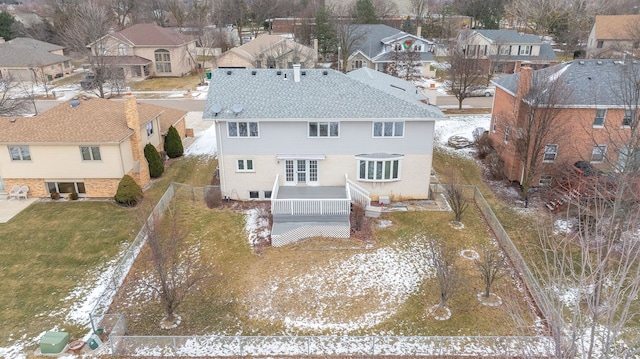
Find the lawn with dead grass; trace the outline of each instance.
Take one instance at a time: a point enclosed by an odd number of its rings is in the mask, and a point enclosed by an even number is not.
[[[200,76],[196,75],[189,75],[187,76],[179,77],[175,78],[171,77],[160,77],[147,79],[140,81],[132,81],[127,84],[134,91],[154,91],[193,90],[200,84]]]

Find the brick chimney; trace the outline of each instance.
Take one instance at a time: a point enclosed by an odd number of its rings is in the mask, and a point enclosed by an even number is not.
[[[421,26],[417,26],[416,36],[421,37],[422,26],[421,28]]]
[[[134,164],[133,169],[128,174],[143,188],[147,185],[150,180],[149,167],[144,154],[144,145],[142,142],[141,129],[141,125],[139,117],[136,97],[127,94],[124,98],[124,107],[127,126],[135,132],[130,137],[132,153]]]
[[[520,100],[526,96],[530,90],[531,82],[533,74],[533,69],[528,62],[523,62],[521,65],[519,73],[520,73],[518,84],[517,95],[517,99]]]

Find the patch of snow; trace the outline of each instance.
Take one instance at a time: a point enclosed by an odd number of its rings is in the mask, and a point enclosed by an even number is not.
[[[379,227],[377,228],[383,229],[389,227],[393,225],[393,222],[390,220],[379,220],[377,226]]]
[[[215,156],[217,152],[217,147],[215,126],[213,124],[203,131],[196,131],[194,135],[196,139],[185,151],[185,156],[195,156],[202,155]]]
[[[473,130],[479,127],[489,128],[491,116],[490,114],[477,114],[479,115],[457,116],[450,116],[446,119],[436,121],[435,126],[435,142],[438,147],[457,153],[462,153],[469,157],[476,148],[470,147],[458,150],[455,150],[447,146],[447,142],[450,137],[457,136],[467,138],[470,142],[474,142],[473,135]]]
[[[558,219],[554,222],[554,226],[553,233],[554,235],[567,234],[571,233],[573,230],[573,222],[571,221],[566,220],[562,219]]]

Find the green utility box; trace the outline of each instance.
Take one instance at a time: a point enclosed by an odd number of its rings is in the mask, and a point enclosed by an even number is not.
[[[207,73],[206,71],[206,78],[210,80],[212,78],[212,74],[209,70]]]
[[[69,342],[69,334],[65,332],[60,332],[48,331],[40,340],[40,349],[42,354],[54,354],[61,353]]]

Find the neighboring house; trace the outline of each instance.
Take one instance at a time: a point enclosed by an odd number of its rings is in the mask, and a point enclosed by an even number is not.
[[[432,51],[434,43],[418,36],[406,33],[389,26],[380,24],[372,25],[352,25],[352,36],[357,39],[350,50],[346,72],[365,67],[388,73],[394,72],[393,67],[398,67],[403,63],[409,62],[418,76],[429,77],[435,77],[435,71],[430,66],[435,62]],[[418,29],[418,34],[422,30]]]
[[[517,71],[522,63],[526,62],[535,69],[551,66],[558,62],[554,51],[550,44],[543,43],[539,36],[519,33],[515,30],[461,30],[458,35],[456,46],[461,49],[467,58],[475,58],[480,61],[484,70],[496,73],[513,73]]]
[[[197,65],[197,59],[195,54],[196,42],[194,38],[153,24],[136,24],[121,31],[108,34],[88,45],[95,60],[104,64],[118,69],[124,78],[145,78],[149,76],[160,77],[179,77],[190,73]]]
[[[317,61],[317,55],[315,49],[299,44],[294,41],[278,35],[261,34],[252,41],[246,43],[241,46],[232,48],[221,55],[216,61],[217,68],[292,68],[293,63],[300,63],[302,68],[314,68]]]
[[[67,101],[35,117],[0,117],[0,179],[5,189],[17,185],[28,185],[30,197],[47,197],[51,192],[66,193],[76,191],[80,196],[93,197],[111,197],[115,195],[119,181],[125,173],[131,175],[142,188],[149,183],[148,165],[143,153],[144,146],[149,143],[162,150],[164,135],[172,124],[184,138],[184,118],[187,112],[144,103],[137,103],[135,97],[128,96],[122,101],[83,97]]]
[[[504,161],[504,173],[510,181],[522,182],[523,164],[516,151],[524,125],[522,118],[517,123],[515,117],[528,112],[516,110],[523,109],[532,102],[526,99],[527,92],[534,87],[532,78],[549,79],[539,91],[548,91],[552,88],[558,88],[552,104],[540,103],[536,118],[545,118],[545,111],[553,111],[553,130],[544,140],[540,154],[540,172],[533,180],[533,186],[551,185],[567,174],[567,170],[580,161],[588,163],[595,169],[610,170],[619,170],[628,165],[633,158],[640,162],[640,146],[631,144],[628,140],[633,133],[638,138],[638,118],[640,114],[637,81],[640,76],[640,66],[639,62],[606,60],[574,60],[574,61],[535,71],[528,67],[522,68],[520,72],[495,80],[496,91],[489,135],[497,152]]]
[[[15,81],[26,81],[38,83],[48,82],[56,78],[62,77],[72,72],[71,58],[63,55],[63,51],[64,47],[28,38],[20,37],[5,42],[0,37],[0,77],[5,78],[11,78]]]
[[[587,46],[587,58],[624,58],[628,56],[640,57],[640,15],[597,15],[588,39]]]
[[[435,120],[445,116],[438,108],[425,104],[415,92],[395,88],[397,79],[382,72],[373,77],[344,74],[333,70],[310,69],[306,70],[295,64],[293,69],[218,69],[213,72],[203,118],[215,121],[221,190],[224,197],[236,200],[271,200],[274,223],[272,238],[274,245],[281,245],[297,239],[316,235],[342,237],[349,237],[349,214],[352,201],[366,207],[372,200],[389,201],[429,198]],[[389,89],[381,90],[385,78]]]

